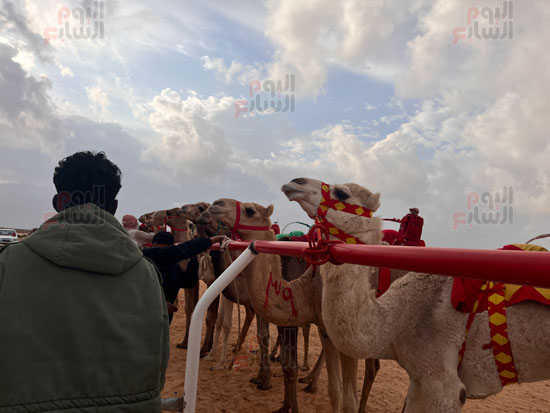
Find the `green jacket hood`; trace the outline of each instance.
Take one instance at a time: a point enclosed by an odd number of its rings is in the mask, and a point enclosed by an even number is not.
[[[118,220],[113,215],[93,204],[86,204],[66,209],[43,223],[37,231],[22,241],[37,254],[59,266],[103,274],[116,275],[123,273],[138,263],[143,257],[142,253]]]

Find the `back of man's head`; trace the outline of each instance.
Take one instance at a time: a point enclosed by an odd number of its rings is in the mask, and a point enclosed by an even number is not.
[[[121,187],[121,170],[107,158],[104,152],[87,152],[78,152],[61,160],[55,169],[53,180],[57,193],[54,197],[53,202],[54,207],[58,212],[69,207],[91,203],[114,214],[117,207],[116,197]]]
[[[152,244],[155,245],[165,245],[169,246],[174,244],[174,238],[172,234],[168,232],[162,231],[160,231],[155,234],[152,239]]]

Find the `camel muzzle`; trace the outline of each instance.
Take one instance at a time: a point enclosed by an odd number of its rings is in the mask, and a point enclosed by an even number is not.
[[[282,186],[281,190],[290,201],[296,201],[302,199],[307,193],[307,192],[296,187],[296,184],[290,183]]]

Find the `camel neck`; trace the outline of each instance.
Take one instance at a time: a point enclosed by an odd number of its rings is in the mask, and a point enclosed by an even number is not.
[[[340,230],[355,237],[364,244],[372,245],[376,245],[380,244],[382,237],[381,228],[381,222],[379,218],[371,218],[356,216],[342,222],[341,217],[347,217],[347,214],[338,214],[334,216],[337,219],[331,220],[333,214],[326,214],[329,221]],[[337,239],[332,236],[331,238]]]
[[[260,240],[273,241],[277,240],[272,230],[240,230],[239,233],[243,241],[249,241]]]
[[[314,316],[311,304],[311,287],[308,288],[310,279],[305,276],[291,282],[285,281],[282,275],[281,256],[272,254],[260,254],[242,273],[247,283],[250,299],[256,312],[269,321],[279,325],[292,326],[297,326],[312,322]],[[263,240],[270,241],[276,241],[273,231],[255,231],[244,231],[240,234],[245,241]]]
[[[328,332],[338,348],[342,351],[357,358],[386,358],[391,352],[391,346],[396,331],[403,331],[407,324],[413,322],[414,316],[401,308],[402,303],[398,298],[397,291],[400,287],[393,285],[381,298],[376,298],[377,281],[375,281],[377,269],[365,266],[346,264],[338,266],[328,263],[320,267],[323,284],[323,319]],[[380,244],[381,227],[379,219],[369,218],[356,220],[355,225],[342,228],[346,232],[353,234],[366,244]]]
[[[174,230],[172,230],[172,234],[174,238],[174,242],[176,243],[180,243],[185,242],[189,240],[189,235],[188,231]],[[186,222],[185,224],[181,223],[174,223],[174,228],[178,229],[182,229],[186,228]]]

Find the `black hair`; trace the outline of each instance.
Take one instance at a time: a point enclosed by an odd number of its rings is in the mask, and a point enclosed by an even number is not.
[[[172,234],[170,232],[160,231],[155,234],[152,239],[152,244],[156,244],[173,245],[174,243],[174,238]]]
[[[61,160],[55,169],[53,177],[53,182],[58,193],[57,202],[61,209],[71,206],[93,203],[104,209],[114,202],[121,187],[121,178],[122,174],[119,168],[107,158],[104,152],[81,151],[76,153]]]

